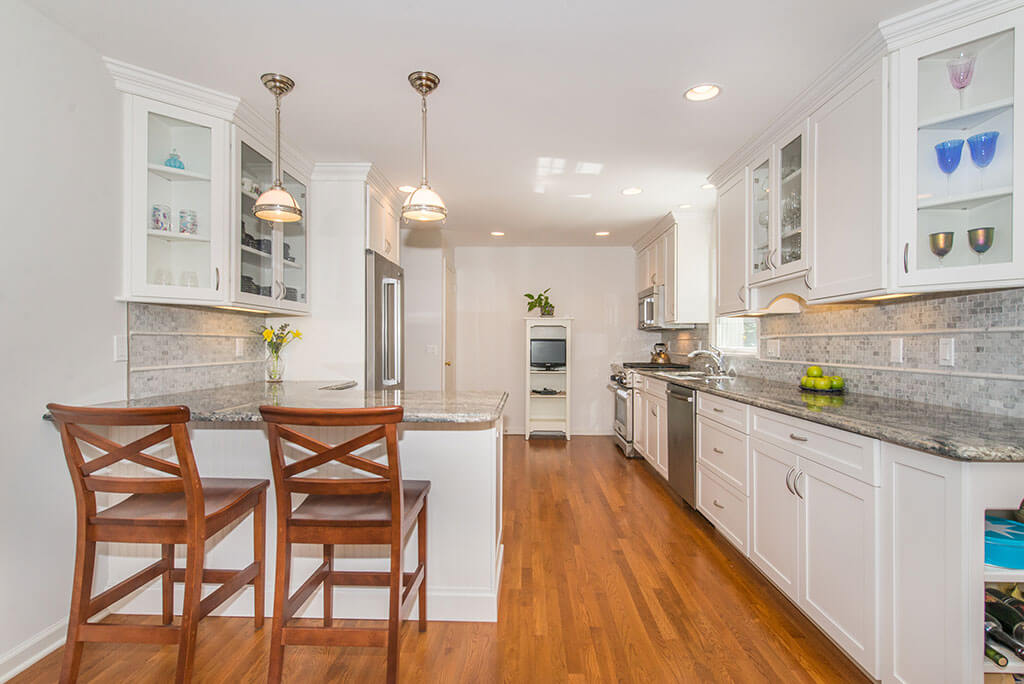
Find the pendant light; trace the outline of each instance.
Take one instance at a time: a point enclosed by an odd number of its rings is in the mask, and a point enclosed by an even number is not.
[[[408,76],[409,83],[421,96],[422,130],[422,177],[420,186],[407,196],[402,208],[402,216],[405,222],[414,221],[423,222],[444,221],[448,212],[441,198],[428,184],[427,165],[427,113],[426,96],[438,86],[439,78],[435,74],[425,71],[415,71]]]
[[[253,206],[253,215],[263,220],[281,222],[294,222],[302,219],[302,212],[293,196],[282,186],[281,151],[280,101],[282,96],[292,90],[295,84],[291,78],[280,74],[266,73],[261,76],[262,83],[275,96],[275,140],[274,183],[272,187],[261,194]]]

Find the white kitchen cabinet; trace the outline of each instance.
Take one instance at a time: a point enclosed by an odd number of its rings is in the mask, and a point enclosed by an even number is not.
[[[666,327],[688,327],[697,323],[708,323],[710,319],[709,289],[710,279],[711,219],[709,214],[697,212],[692,213],[675,212],[664,215],[635,245],[637,282],[638,292],[656,287],[660,298],[658,320]]]
[[[647,451],[647,404],[646,395],[641,389],[633,389],[633,449],[645,458],[648,458]],[[638,379],[642,376],[637,376]]]
[[[887,96],[886,60],[879,59],[812,114],[810,118],[810,135],[814,176],[808,210],[814,230],[807,281],[810,287],[809,301],[861,295],[884,291],[886,284],[887,222],[885,196],[886,176],[883,172],[886,156],[885,124]]]
[[[798,603],[813,621],[872,675],[878,674],[877,584],[878,536],[876,529],[878,498],[877,488],[804,458],[800,458],[798,474],[793,478],[793,488],[800,499],[800,558]]]
[[[904,46],[896,54],[898,89],[898,211],[895,267],[896,281],[901,288],[925,290],[1005,286],[1024,283],[1024,229],[1018,228],[1022,219],[1022,196],[1015,192],[1015,179],[1024,165],[1024,146],[1016,144],[1015,133],[1024,129],[1024,113],[1015,104],[1016,94],[1024,91],[1024,10],[1017,9]],[[973,60],[969,77],[966,62],[961,61],[965,87],[955,89],[950,69],[956,70],[961,55]],[[987,250],[978,254],[972,247],[971,230],[989,228],[991,234],[973,233],[986,238]],[[950,233],[951,246],[946,254],[931,239],[942,233]],[[949,144],[948,163],[943,166],[939,144]],[[986,156],[982,133],[992,140],[992,134],[998,134]]]
[[[382,189],[372,184],[368,184],[366,202],[368,214],[366,224],[366,243],[368,248],[375,251],[396,264],[400,264],[400,256],[399,215],[389,198]]]
[[[800,515],[800,501],[791,488],[792,477],[797,471],[798,457],[790,452],[757,439],[751,439],[751,495],[752,525],[750,547],[750,559],[778,588],[796,603],[799,597]]]
[[[747,288],[747,174],[744,168],[720,186],[718,197],[716,263],[716,285],[715,308],[717,316],[745,312],[748,308],[749,298]]]
[[[748,555],[748,500],[732,487],[726,484],[717,477],[716,471],[709,469],[705,463],[698,463],[696,471],[696,507],[715,527],[722,535],[739,549],[744,555]]]
[[[663,303],[664,321],[669,322],[677,322],[677,281],[676,277],[677,263],[677,249],[676,230],[674,226],[666,231],[657,241],[660,260],[659,277],[663,286]],[[691,282],[699,282],[696,275]]]
[[[667,422],[668,413],[667,400],[664,396],[658,397],[648,394],[645,401],[647,426],[645,432],[647,452],[646,457],[650,464],[662,477],[667,478],[668,468],[668,445]]]

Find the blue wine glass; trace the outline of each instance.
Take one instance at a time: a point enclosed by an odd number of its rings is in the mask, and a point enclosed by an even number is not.
[[[967,140],[969,147],[972,160],[977,167],[982,170],[989,165],[993,161],[997,140],[999,135],[998,131],[989,131],[970,136]],[[981,171],[981,186],[984,187],[984,171]]]
[[[935,146],[937,156],[938,166],[943,173],[947,175],[947,195],[949,194],[950,176],[959,166],[961,159],[964,139],[945,140]]]

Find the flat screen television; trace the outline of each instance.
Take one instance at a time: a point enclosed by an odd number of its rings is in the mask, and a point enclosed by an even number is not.
[[[535,338],[530,340],[530,367],[548,370],[565,367],[566,361],[566,339]]]

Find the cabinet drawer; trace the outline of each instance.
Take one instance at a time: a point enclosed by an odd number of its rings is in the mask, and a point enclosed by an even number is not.
[[[744,555],[748,555],[748,513],[747,508],[748,498],[742,495],[717,478],[702,464],[697,465],[697,498],[698,508],[728,540],[740,549]]]
[[[667,391],[668,382],[658,379],[644,376],[644,391],[658,398],[665,398]]]
[[[745,404],[711,395],[704,392],[697,392],[697,413],[708,417],[722,424],[735,429],[745,434],[749,434],[749,417],[750,407]]]
[[[880,448],[878,440],[763,409],[753,409],[751,435],[783,447],[798,455],[847,475],[873,486],[880,485]]]
[[[729,484],[736,488],[745,495],[749,494],[748,485],[748,453],[747,436],[736,430],[726,427],[700,415],[697,420],[697,450],[698,460]]]

